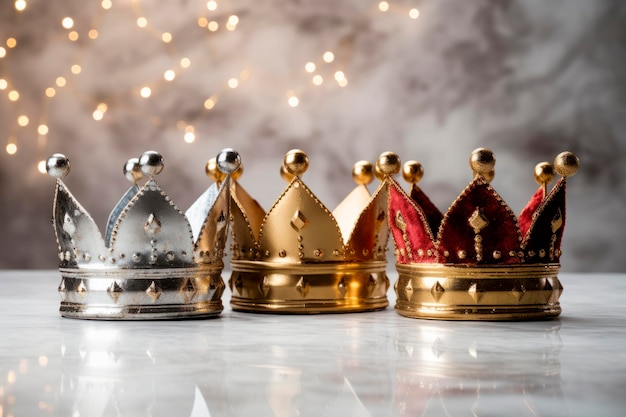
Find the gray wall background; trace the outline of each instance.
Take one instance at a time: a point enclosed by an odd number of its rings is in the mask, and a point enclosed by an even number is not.
[[[444,211],[472,177],[466,159],[476,146],[491,147],[497,156],[495,187],[517,214],[536,189],[532,173],[533,166],[565,149],[577,152],[582,170],[568,182],[568,209],[562,263],[566,271],[626,271],[623,243],[626,230],[624,163],[626,120],[626,5],[623,1],[552,0],[390,1],[388,12],[380,12],[377,2],[357,0],[287,1],[218,1],[216,11],[208,11],[205,1],[117,1],[110,10],[103,10],[99,1],[30,0],[25,11],[16,13],[13,1],[0,1],[0,42],[7,54],[0,61],[0,74],[10,85],[0,92],[0,139],[16,138],[17,154],[0,154],[0,268],[55,268],[58,264],[51,219],[54,180],[36,171],[37,162],[54,152],[63,152],[72,160],[72,172],[65,182],[103,229],[108,213],[128,186],[120,171],[125,160],[151,148],[162,152],[167,166],[157,180],[183,211],[209,184],[203,165],[223,147],[234,147],[241,152],[246,170],[241,182],[267,210],[284,186],[277,173],[284,153],[295,146],[307,150],[312,165],[304,180],[331,209],[352,189],[350,170],[356,159],[374,160],[381,151],[394,150],[403,160],[418,159],[427,170],[421,186]],[[72,43],[60,22],[64,16],[72,16],[80,39]],[[315,87],[303,65],[314,60],[325,82]],[[43,93],[62,74],[69,82],[50,100]],[[196,141],[188,145],[177,121],[194,125]],[[94,121],[92,113],[101,101],[109,105],[102,121]],[[216,33],[197,25],[200,17],[220,23]],[[250,74],[235,90],[226,86],[230,78],[240,78],[243,70]],[[349,83],[341,88],[332,77],[335,71],[343,70]],[[240,18],[235,31],[225,30],[226,19],[233,14]],[[137,92],[142,85],[152,85],[152,97],[143,100]],[[178,72],[175,81],[163,82],[163,72],[173,67]],[[202,106],[207,97],[218,96],[216,107],[209,111]],[[15,123],[19,114],[28,114],[30,125],[21,128]],[[328,50],[335,52],[335,61],[325,65],[321,55]],[[140,30],[135,23],[138,16],[146,16],[149,27]],[[50,128],[45,138],[37,135],[39,120]],[[300,99],[297,108],[288,106],[289,91]],[[164,31],[172,34],[172,43],[164,44],[159,38]],[[21,93],[18,102],[7,99],[11,88]],[[192,61],[188,69],[181,69],[179,63],[184,56]],[[82,65],[79,76],[69,72],[72,64]],[[420,10],[418,19],[408,18],[411,7]],[[18,40],[15,49],[5,45],[9,36]],[[95,27],[100,35],[93,41],[86,34]]]

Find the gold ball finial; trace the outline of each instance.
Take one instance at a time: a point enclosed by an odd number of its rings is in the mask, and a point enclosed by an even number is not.
[[[230,176],[233,181],[237,181],[243,175],[244,169],[243,164],[240,164],[238,168],[233,172],[230,175]]]
[[[370,184],[373,180],[374,176],[374,170],[373,166],[370,162],[365,160],[362,160],[355,163],[352,170],[352,176],[355,182],[360,185],[366,185]]]
[[[399,157],[396,153],[390,152],[383,152],[379,157],[376,162],[375,169],[375,173],[377,178],[381,179],[387,176],[391,176],[396,174],[400,172],[401,168],[401,162]]]
[[[288,183],[290,183],[293,179],[295,176],[286,170],[286,169],[284,165],[280,167],[280,175],[282,179]]]
[[[217,160],[216,158],[212,158],[207,161],[205,168],[206,175],[212,180],[216,182],[222,182],[226,178],[227,174],[221,171],[218,166]]]
[[[536,182],[540,185],[546,185],[550,183],[554,178],[555,173],[552,165],[548,162],[540,162],[535,166],[534,171],[534,175]]]
[[[470,166],[473,171],[477,174],[482,175],[485,179],[489,181],[487,177],[491,175],[492,179],[495,174],[495,170],[494,169],[496,161],[493,153],[490,149],[484,148],[478,148],[473,151],[470,156],[469,161]]]
[[[422,178],[424,174],[424,170],[422,164],[414,160],[411,160],[404,163],[402,169],[402,175],[405,181],[411,184],[417,184]]]
[[[562,176],[565,177],[573,176],[578,171],[579,165],[579,159],[574,153],[566,151],[561,153],[555,158],[554,163],[554,168],[557,173]]]
[[[304,151],[297,149],[293,149],[288,152],[285,156],[283,162],[283,166],[286,172],[296,176],[299,176],[303,174],[307,171],[309,164],[309,160],[307,155]]]

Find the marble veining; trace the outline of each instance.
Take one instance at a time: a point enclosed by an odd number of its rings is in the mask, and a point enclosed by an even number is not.
[[[379,312],[338,315],[292,316],[237,313],[228,308],[229,292],[224,294],[226,309],[218,319],[158,322],[105,322],[64,319],[58,316],[57,271],[5,271],[0,273],[0,302],[2,306],[0,350],[0,411],[2,416],[193,416],[446,416],[469,415],[544,416],[622,416],[626,410],[624,392],[626,381],[626,279],[623,275],[589,274],[561,274],[565,289],[561,299],[564,312],[559,320],[532,322],[440,322],[409,319],[398,315],[390,308]]]

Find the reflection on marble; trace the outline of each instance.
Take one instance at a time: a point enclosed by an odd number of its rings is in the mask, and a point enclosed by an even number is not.
[[[0,300],[4,313],[0,320],[3,336],[0,340],[0,417],[43,416],[101,417],[110,416],[277,416],[453,416],[462,415],[553,416],[624,415],[626,378],[626,277],[619,275],[562,275],[565,291],[562,300],[564,312],[559,320],[538,322],[443,322],[408,319],[390,309],[371,313],[305,316],[259,315],[232,312],[228,307],[218,319],[170,322],[108,322],[65,319],[58,316],[57,272],[0,272]]]
[[[581,156],[581,170],[568,184],[568,218],[562,262],[566,271],[626,271],[626,257],[622,256],[622,241],[626,231],[626,212],[622,206],[626,191],[626,139],[626,48],[626,4],[621,0],[589,1],[493,0],[389,0],[389,11],[381,12],[378,0],[291,1],[218,0],[216,11],[208,11],[206,0],[165,2],[114,1],[111,10],[102,10],[99,1],[31,0],[23,13],[16,13],[11,0],[0,3],[0,43],[7,53],[0,61],[0,79],[7,79],[7,88],[0,91],[0,142],[14,136],[19,151],[13,156],[0,152],[0,218],[5,219],[0,247],[0,268],[53,268],[57,264],[53,233],[49,224],[53,183],[35,171],[37,161],[56,151],[68,154],[74,169],[67,183],[101,226],[127,185],[121,174],[122,163],[148,149],[160,150],[168,162],[159,182],[178,205],[186,208],[205,188],[204,163],[226,145],[240,150],[246,170],[241,182],[267,210],[284,186],[277,173],[283,154],[296,146],[308,151],[312,167],[305,180],[329,207],[335,206],[351,189],[350,167],[358,159],[372,160],[383,151],[394,150],[405,160],[418,158],[427,170],[422,184],[439,208],[446,209],[471,178],[466,159],[474,147],[492,147],[498,159],[494,186],[517,214],[535,190],[532,168],[567,148]],[[50,100],[43,94],[63,74],[69,83]],[[71,42],[61,20],[71,15],[80,40]],[[313,60],[324,83],[316,87],[304,64]],[[196,141],[190,145],[183,141],[185,124],[193,125]],[[199,17],[220,23],[216,33],[198,25]],[[94,121],[93,112],[102,101],[109,107],[101,121]],[[225,22],[231,14],[240,17],[235,31],[226,30]],[[341,69],[349,83],[340,88],[333,75]],[[139,89],[146,84],[153,87],[149,99],[139,98]],[[335,53],[334,61],[326,65],[321,56],[327,49]],[[176,79],[164,82],[164,70],[176,68]],[[48,135],[38,138],[37,124],[47,122]],[[24,128],[16,123],[20,114],[27,114],[31,122]],[[210,111],[203,104],[211,96],[220,97]],[[136,26],[139,15],[147,17],[148,29]],[[100,36],[90,41],[86,32],[96,26]],[[18,102],[7,99],[12,88],[21,93]],[[298,107],[288,105],[289,94],[299,97]],[[163,44],[160,33],[171,33],[172,43]],[[80,75],[71,75],[70,65],[81,64]],[[16,48],[4,47],[9,36],[16,38]],[[231,77],[240,81],[236,89],[226,86]],[[182,57],[191,59],[187,70],[179,66]],[[419,9],[419,19],[408,16],[412,7]]]

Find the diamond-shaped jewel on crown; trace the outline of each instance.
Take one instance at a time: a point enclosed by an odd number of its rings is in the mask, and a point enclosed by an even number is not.
[[[62,180],[70,171],[69,159],[61,154],[54,154],[47,161],[47,171],[56,181],[52,220],[57,240],[62,280],[58,290],[62,299],[60,309],[61,316],[75,318],[123,320],[128,319],[161,319],[217,316],[223,309],[221,296],[225,286],[221,276],[229,213],[230,173],[236,171],[240,162],[239,154],[231,149],[224,149],[214,162],[224,173],[220,181],[210,186],[183,215],[153,178],[163,170],[163,158],[158,152],[147,151],[139,158],[130,159],[124,166],[124,174],[133,184],[116,205],[109,216],[104,237],[89,214],[74,197]]]
[[[232,183],[231,199],[232,273],[229,284],[233,294],[231,304],[234,310],[260,312],[301,313],[331,313],[364,311],[382,309],[388,305],[386,293],[390,283],[385,272],[388,235],[387,209],[388,203],[388,178],[399,171],[400,163],[396,154],[388,153],[381,155],[375,167],[367,161],[360,161],[353,167],[353,177],[357,183],[356,187],[332,213],[301,180],[309,165],[308,155],[300,150],[291,150],[284,158],[281,174],[289,183],[267,214],[236,180]],[[375,192],[371,195],[366,186],[373,180],[375,172],[381,181]]]
[[[407,317],[459,320],[516,320],[550,318],[558,316],[562,310],[558,301],[563,288],[558,278],[561,241],[565,224],[565,199],[566,177],[576,174],[579,163],[578,158],[570,152],[563,152],[556,157],[553,165],[544,161],[535,167],[535,179],[541,185],[518,218],[490,184],[494,174],[495,158],[490,150],[482,148],[474,151],[470,157],[470,165],[475,174],[473,179],[445,214],[441,213],[417,185],[423,174],[422,165],[415,161],[408,161],[403,167],[403,176],[412,186],[408,195],[395,180],[390,179],[389,216],[399,277],[395,285],[397,296],[396,310]],[[555,170],[562,177],[549,192],[548,184],[553,180]]]

